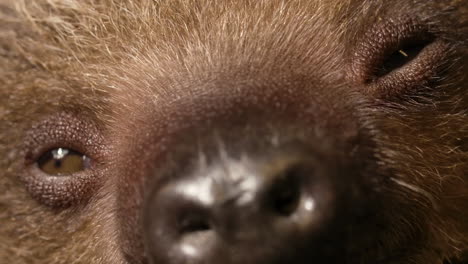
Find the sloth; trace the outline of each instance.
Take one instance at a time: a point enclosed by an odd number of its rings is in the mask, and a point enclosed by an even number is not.
[[[0,258],[2,263],[239,264],[325,263],[368,264],[468,264],[468,27],[468,2],[464,0],[288,0],[0,0],[0,221]]]

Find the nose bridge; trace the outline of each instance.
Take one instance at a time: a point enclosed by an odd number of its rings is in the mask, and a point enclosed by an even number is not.
[[[257,178],[253,176],[258,173],[259,166],[247,156],[243,156],[239,159],[222,155],[223,157],[210,164],[206,164],[206,161],[199,161],[195,167],[194,171],[189,175],[185,176],[177,186],[177,192],[187,199],[197,200],[201,206],[213,208],[216,207],[224,207],[228,205],[235,205],[240,206],[249,203],[257,194],[263,181],[268,180],[265,178]]]
[[[259,173],[259,166],[250,157],[243,155],[238,159],[237,159],[223,155],[220,161],[211,166],[206,176],[212,178],[214,183],[214,194],[220,198],[214,206],[218,207],[222,209],[225,207],[248,207],[259,193],[262,184],[266,179],[262,177],[255,177],[255,175]]]
[[[143,113],[150,116],[144,119],[159,125],[164,131],[177,132],[184,128],[195,130],[205,125],[210,125],[216,129],[238,123],[248,123],[263,126],[267,124],[281,121],[291,124],[300,124],[302,128],[345,125],[349,126],[354,125],[350,117],[355,110],[353,100],[341,100],[342,97],[352,97],[352,93],[347,84],[341,80],[337,80],[330,83],[315,76],[304,76],[300,74],[286,73],[279,70],[266,75],[260,74],[255,75],[251,72],[243,73],[214,73],[200,79],[192,77],[180,84],[173,84],[175,92],[161,96],[153,100],[155,94],[144,94],[140,96],[153,101],[148,104],[165,111]],[[226,124],[220,124],[224,120]]]
[[[253,150],[247,147],[241,152],[236,155],[231,155],[220,145],[208,164],[206,157],[200,159],[191,167],[190,172],[181,179],[177,190],[182,196],[199,201],[201,205],[209,207],[222,207],[228,205],[234,205],[239,207],[246,206],[257,197],[265,193],[274,185],[286,178],[288,173],[293,173],[293,170],[306,170],[318,165],[322,162],[327,162],[331,160],[327,153],[319,153],[325,151],[318,147],[312,150],[298,142],[290,142],[281,146],[269,145],[260,145],[265,149]],[[325,169],[314,168],[315,177],[321,173],[324,178],[332,177],[338,164],[338,162]],[[204,156],[203,152],[196,155]],[[322,170],[329,170],[328,173]]]
[[[259,167],[251,158],[244,157],[239,160],[234,158],[225,157],[210,166],[199,169],[180,184],[180,188],[186,190],[185,194],[191,193],[182,199],[194,200],[199,206],[208,211],[206,222],[217,234],[220,240],[242,240],[246,241],[258,239],[253,234],[252,229],[260,229],[260,221],[266,218],[262,211],[262,206],[261,197],[267,181],[269,181],[268,176],[261,173]]]

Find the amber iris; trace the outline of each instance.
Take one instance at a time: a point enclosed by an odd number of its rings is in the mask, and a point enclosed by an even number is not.
[[[70,149],[64,148],[56,148],[46,152],[39,158],[37,163],[39,168],[44,172],[50,175],[60,176],[65,175],[70,175],[84,170],[88,168],[90,164],[89,158],[85,155],[76,151]]]

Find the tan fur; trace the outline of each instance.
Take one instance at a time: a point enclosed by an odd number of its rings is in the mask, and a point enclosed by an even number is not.
[[[406,263],[425,264],[441,264],[444,258],[454,258],[468,251],[468,82],[464,77],[468,75],[467,51],[468,39],[468,5],[465,0],[419,1],[298,0],[294,1],[272,0],[268,1],[246,0],[209,1],[181,0],[0,0],[0,157],[0,263],[124,263],[118,246],[115,218],[114,185],[108,180],[87,205],[64,210],[52,210],[32,200],[19,179],[23,166],[22,146],[28,131],[35,123],[54,112],[70,110],[90,116],[103,130],[108,143],[120,137],[121,129],[130,129],[122,124],[122,120],[134,118],[129,112],[142,112],[140,102],[150,100],[156,107],[177,102],[177,97],[205,93],[196,85],[225,76],[241,76],[244,81],[266,82],[272,74],[282,79],[293,74],[319,74],[339,78],[345,78],[354,45],[369,25],[381,18],[399,14],[417,14],[425,18],[430,17],[446,30],[446,39],[459,41],[460,61],[446,77],[439,100],[423,97],[423,102],[383,103],[376,107],[376,117],[371,121],[378,132],[379,154],[384,166],[396,170],[392,184],[383,188],[388,195],[397,197],[394,206],[384,211],[395,225],[395,232],[389,234],[382,247],[394,248],[393,242],[404,236],[397,225],[424,229],[428,240]],[[399,210],[414,210],[414,218],[399,219]]]

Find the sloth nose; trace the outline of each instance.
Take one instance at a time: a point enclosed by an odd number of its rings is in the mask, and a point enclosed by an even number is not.
[[[174,176],[164,184],[158,184],[148,196],[144,214],[144,227],[146,251],[151,263],[186,263],[201,264],[230,263],[234,264],[263,263],[310,263],[311,258],[316,262],[319,258],[329,260],[326,238],[335,227],[337,191],[333,180],[336,175],[336,166],[312,155],[284,152],[265,158],[245,158],[233,159],[225,158],[218,161],[196,165],[181,176]]]

